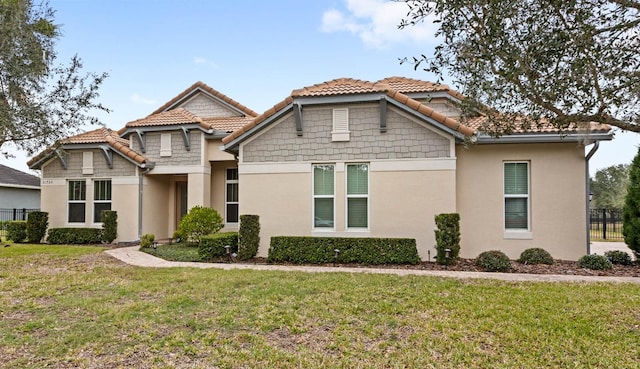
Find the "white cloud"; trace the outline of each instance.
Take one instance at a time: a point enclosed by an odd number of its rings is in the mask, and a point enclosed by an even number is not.
[[[135,94],[131,95],[130,100],[134,103],[138,104],[151,105],[156,104],[156,100],[145,98],[138,94],[139,93],[133,93]]]
[[[202,57],[197,56],[193,58],[193,60],[194,64],[199,65],[207,65],[214,68],[218,68],[218,65],[214,62]]]
[[[398,26],[400,22],[407,14],[408,8],[405,3],[380,0],[345,0],[347,7],[346,14],[336,9],[331,9],[323,12],[321,30],[328,33],[339,32],[348,32],[358,36],[367,47],[378,48],[383,48],[395,43],[418,42],[426,42],[433,41],[436,28],[429,19],[422,23],[399,30]]]

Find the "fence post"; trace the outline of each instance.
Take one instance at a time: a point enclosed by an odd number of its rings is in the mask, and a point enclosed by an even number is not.
[[[603,239],[607,240],[607,218],[606,209],[602,209],[603,221]]]

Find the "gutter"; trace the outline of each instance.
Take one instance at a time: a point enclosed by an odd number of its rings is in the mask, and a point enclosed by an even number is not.
[[[591,250],[590,224],[590,184],[589,165],[589,161],[598,149],[599,147],[599,141],[595,141],[593,147],[588,153],[585,158],[585,171],[586,193],[586,236],[587,244],[586,246],[587,254],[590,254]]]

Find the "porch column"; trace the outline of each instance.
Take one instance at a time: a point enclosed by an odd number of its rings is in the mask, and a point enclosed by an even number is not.
[[[211,207],[211,168],[209,167],[202,171],[204,172],[194,173],[188,173],[188,192],[187,200],[188,208],[190,209],[195,206]]]

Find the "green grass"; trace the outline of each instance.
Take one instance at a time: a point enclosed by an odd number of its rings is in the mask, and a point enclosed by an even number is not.
[[[0,366],[8,368],[78,367],[195,368],[205,367],[218,368],[637,368],[640,356],[640,285],[622,284],[522,283],[481,280],[460,280],[429,277],[330,273],[299,273],[183,268],[155,269],[128,266],[91,247],[14,245],[0,249]]]
[[[172,244],[158,244],[156,249],[152,248],[143,248],[139,250],[166,260],[174,261],[198,262],[202,260],[198,254],[198,246],[183,244],[185,243],[176,243]]]

